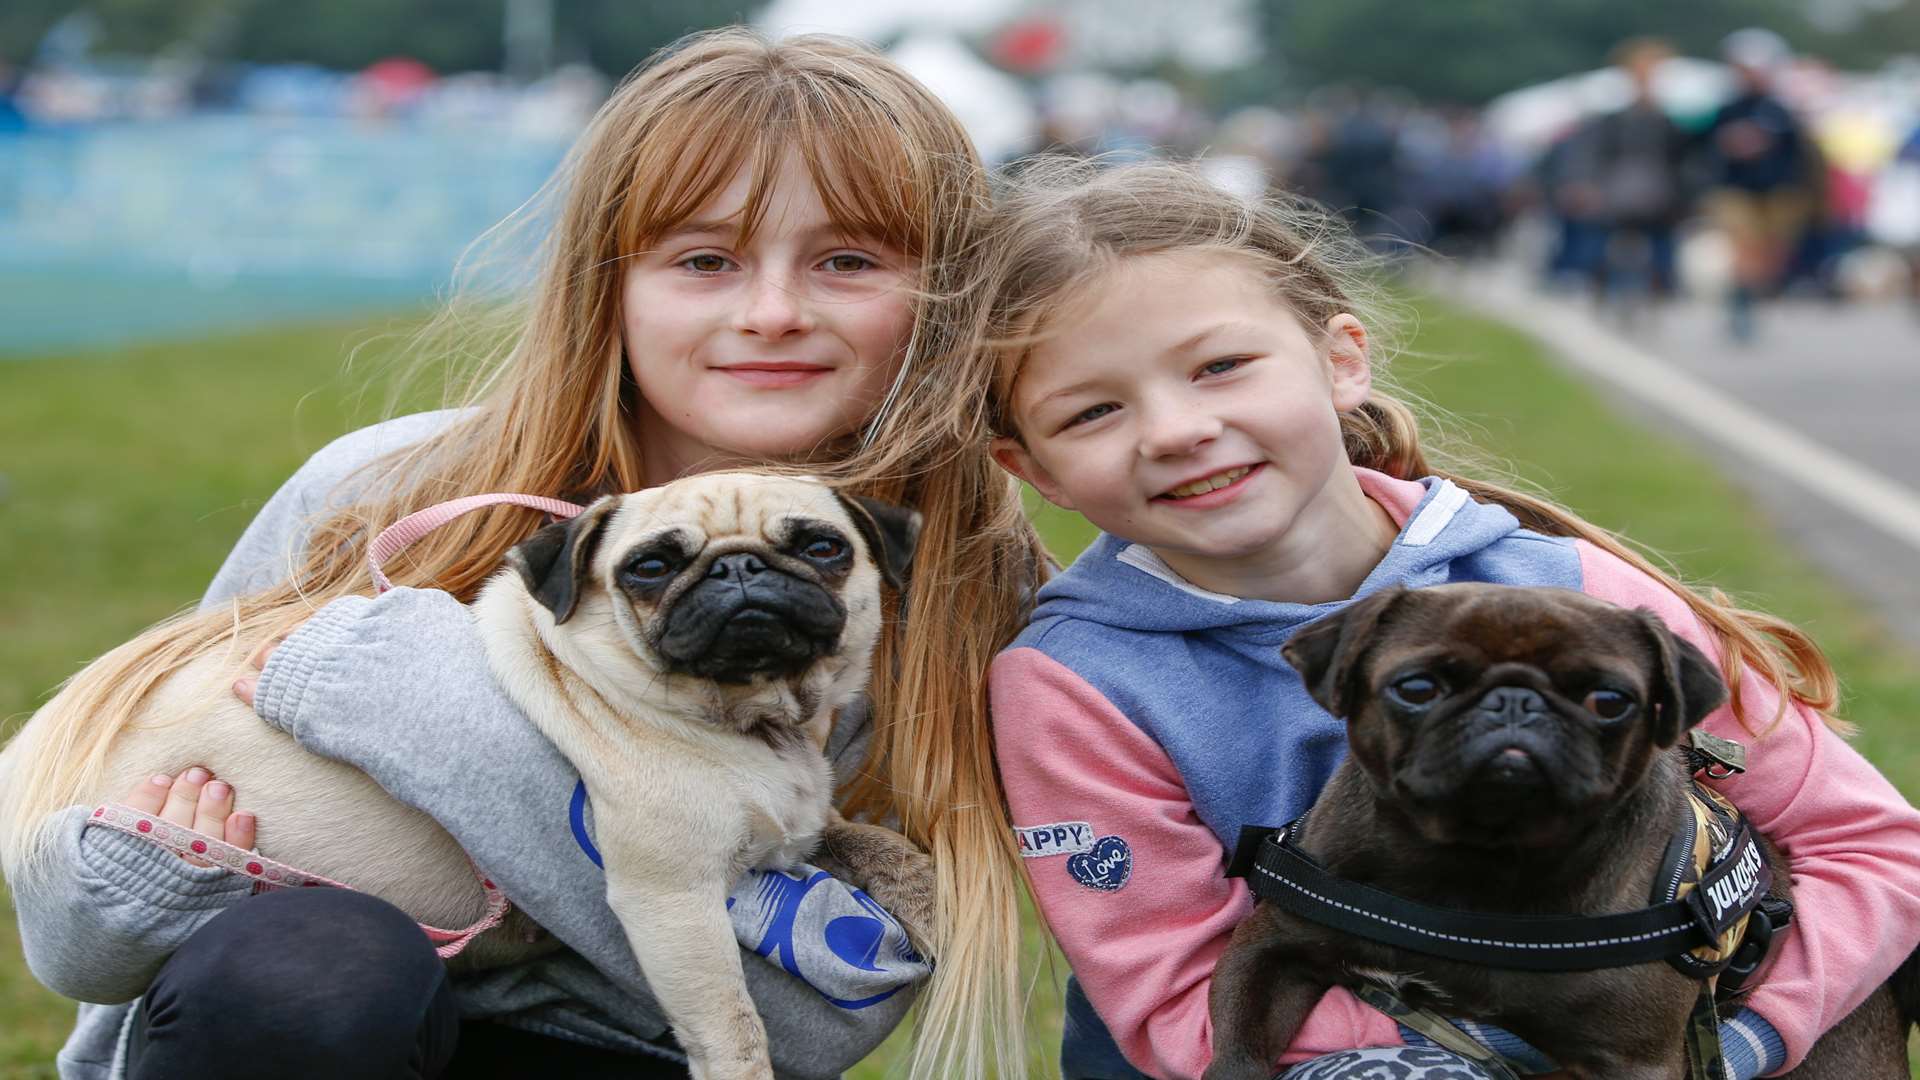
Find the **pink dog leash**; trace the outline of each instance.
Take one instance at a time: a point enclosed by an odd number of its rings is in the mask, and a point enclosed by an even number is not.
[[[256,891],[281,888],[325,886],[353,890],[348,884],[307,872],[119,803],[107,803],[93,810],[93,823],[146,840],[183,857],[196,857],[256,881]],[[509,493],[492,493],[453,499],[406,516],[380,532],[369,546],[368,565],[378,593],[394,587],[381,568],[384,563],[438,527],[469,512],[489,505],[512,504],[545,511],[556,518],[571,518],[585,508],[559,499]],[[459,954],[474,937],[500,924],[511,905],[502,891],[474,865],[475,875],[485,892],[486,906],[480,921],[459,931],[419,924],[444,960]]]
[[[562,519],[577,516],[585,507],[557,499],[513,493],[489,493],[459,498],[438,504],[405,516],[380,532],[369,546],[368,564],[377,592],[385,592],[393,587],[381,568],[387,560],[398,554],[435,529],[469,512],[489,505],[512,504],[545,511],[556,518]]]
[[[120,803],[108,803],[94,809],[92,822],[148,841],[184,857],[196,857],[256,881],[256,891],[284,888],[325,886],[353,890],[342,882],[300,870]],[[467,928],[455,931],[419,924],[443,960],[459,954],[474,937],[500,924],[510,906],[503,892],[475,866],[475,871],[486,894],[486,908],[480,920]]]

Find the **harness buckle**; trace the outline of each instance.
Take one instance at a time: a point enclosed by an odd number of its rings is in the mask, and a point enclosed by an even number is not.
[[[1763,899],[1750,916],[1741,943],[1718,977],[1719,991],[1730,993],[1738,991],[1766,960],[1775,934],[1791,925],[1792,902],[1786,898],[1769,896]]]

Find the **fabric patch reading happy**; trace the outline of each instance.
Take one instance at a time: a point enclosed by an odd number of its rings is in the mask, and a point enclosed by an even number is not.
[[[1072,855],[1067,862],[1067,870],[1079,883],[1091,889],[1108,892],[1117,891],[1129,881],[1132,869],[1132,857],[1130,848],[1124,839],[1116,835],[1108,835],[1096,839],[1088,850]]]
[[[1037,826],[1015,826],[1017,845],[1024,858],[1036,858],[1084,852],[1092,848],[1095,842],[1095,834],[1089,822],[1064,822]]]

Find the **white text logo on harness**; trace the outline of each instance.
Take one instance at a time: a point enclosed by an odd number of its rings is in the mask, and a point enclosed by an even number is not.
[[[1713,906],[1713,917],[1717,923],[1730,911],[1740,908],[1751,896],[1758,883],[1762,857],[1757,845],[1749,842],[1739,856],[1736,864],[1720,879],[1709,884],[1705,890]]]

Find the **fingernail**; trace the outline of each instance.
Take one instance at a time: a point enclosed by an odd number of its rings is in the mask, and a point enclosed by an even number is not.
[[[162,773],[157,773],[150,777],[150,783],[159,787],[166,787],[171,785],[172,779],[169,775]]]
[[[250,677],[244,677],[235,681],[232,688],[233,692],[244,701],[251,702],[257,685],[257,679]]]
[[[207,781],[210,774],[203,768],[197,766],[188,770],[185,779],[192,784],[200,784]]]
[[[230,793],[230,787],[224,782],[216,780],[208,784],[205,790],[206,794],[216,800],[226,799]]]

